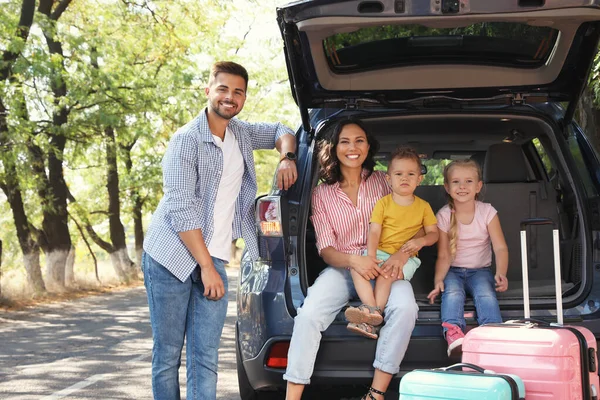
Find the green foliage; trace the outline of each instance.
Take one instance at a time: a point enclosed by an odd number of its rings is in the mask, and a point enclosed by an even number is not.
[[[161,160],[172,134],[201,111],[206,103],[204,92],[212,62],[219,60],[231,60],[245,65],[250,75],[247,103],[239,118],[250,121],[281,121],[294,128],[298,125],[298,111],[291,97],[280,36],[275,20],[276,1],[160,0],[149,2],[81,0],[70,4],[57,23],[37,12],[27,44],[13,38],[20,11],[21,0],[7,0],[0,8],[0,51],[16,48],[24,50],[13,66],[10,79],[0,82],[0,96],[7,108],[10,137],[9,144],[17,166],[27,214],[32,224],[40,227],[42,217],[36,179],[31,169],[32,158],[25,144],[34,142],[46,155],[53,152],[63,159],[65,180],[79,207],[101,236],[107,238],[106,143],[105,128],[114,129],[118,152],[122,217],[130,243],[132,239],[131,193],[138,193],[144,202],[144,221],[146,225],[162,194]],[[22,268],[10,210],[5,198],[0,194],[0,224],[4,246],[3,266]],[[275,151],[256,151],[255,157],[260,194],[269,190],[279,157]],[[62,47],[63,55],[50,53],[41,29],[47,29]],[[63,154],[50,145],[48,133],[65,135],[68,140]],[[68,111],[68,122],[58,128],[53,125],[53,113],[63,106]],[[72,221],[70,229],[79,256],[87,252]],[[54,102],[52,87],[63,83],[67,89],[65,95]],[[5,169],[0,158],[0,180]]]
[[[427,160],[423,160],[423,164],[427,167],[427,173],[424,177],[421,185],[443,185],[444,182],[443,173],[445,166],[449,164],[452,160],[444,159],[431,159]]]
[[[593,98],[594,104],[596,108],[600,109],[600,50],[595,56],[589,81],[589,84],[593,94]]]

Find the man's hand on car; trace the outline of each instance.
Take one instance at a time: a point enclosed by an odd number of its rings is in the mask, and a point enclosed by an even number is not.
[[[277,171],[277,185],[279,189],[287,190],[293,185],[297,178],[297,173],[296,164],[293,160],[283,159],[279,164]]]
[[[210,300],[219,300],[224,296],[225,292],[223,281],[219,273],[218,273],[213,265],[208,266],[201,267],[201,278],[204,288],[204,296]]]
[[[371,280],[377,278],[383,272],[379,266],[382,260],[378,260],[376,257],[367,255],[368,256],[356,256],[353,263],[352,262],[351,268],[362,276],[365,280]]]

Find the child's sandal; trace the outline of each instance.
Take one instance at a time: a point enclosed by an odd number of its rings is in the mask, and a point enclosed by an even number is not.
[[[378,339],[378,334],[379,328],[366,323],[350,323],[347,325],[347,329],[353,332],[361,335],[371,339]]]
[[[345,316],[348,322],[359,324],[366,323],[373,326],[377,326],[383,324],[383,315],[382,311],[379,307],[366,305],[367,304],[362,304],[358,307],[348,307],[345,311]]]
[[[368,392],[360,399],[363,400],[376,400],[372,393],[374,393],[380,395],[385,395],[385,392],[383,392],[373,388],[374,387],[369,387]]]

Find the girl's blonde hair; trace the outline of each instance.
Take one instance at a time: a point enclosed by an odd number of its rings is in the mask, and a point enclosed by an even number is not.
[[[454,260],[457,248],[458,232],[458,226],[455,211],[454,199],[446,192],[446,195],[448,199],[448,204],[450,208],[450,226],[448,232],[451,260]],[[456,167],[471,168],[475,169],[477,172],[478,181],[482,181],[482,171],[480,166],[476,161],[469,159],[464,159],[460,160],[455,160],[448,164],[444,169],[443,175],[444,179],[444,185],[449,185],[449,174],[452,168]],[[478,192],[475,197],[476,201],[479,196]]]

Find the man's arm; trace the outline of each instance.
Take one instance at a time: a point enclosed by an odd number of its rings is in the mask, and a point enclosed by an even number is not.
[[[214,266],[202,235],[200,217],[202,211],[200,199],[196,195],[196,187],[198,180],[198,174],[197,170],[198,156],[197,152],[198,144],[192,135],[187,135],[183,132],[173,136],[163,159],[162,165],[163,169],[163,183],[165,202],[172,225],[184,244],[201,268],[201,277],[205,287],[204,296],[215,301],[224,296],[224,286],[221,278]]]
[[[280,123],[267,123],[261,122],[257,123],[239,122],[244,125],[250,135],[250,138],[253,150],[264,149],[273,149],[274,147],[279,151],[280,163],[277,170],[277,184],[279,189],[287,190],[297,180],[297,171],[295,161],[285,159],[285,154],[289,152],[295,153],[296,149],[296,139],[294,135],[294,131]]]
[[[209,300],[217,300],[223,297],[225,293],[224,284],[219,274],[216,270],[200,229],[194,229],[194,230],[179,232],[179,236],[200,267],[201,271],[201,278],[205,289],[204,294]]]

